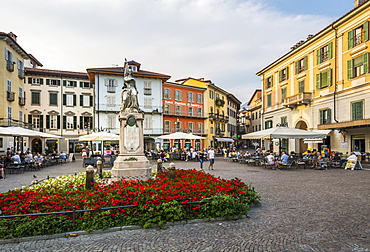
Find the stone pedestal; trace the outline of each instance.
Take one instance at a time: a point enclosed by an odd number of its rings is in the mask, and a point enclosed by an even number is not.
[[[132,179],[136,179],[145,180],[152,177],[152,173],[151,168],[148,160],[144,154],[144,145],[143,122],[144,118],[142,113],[135,113],[121,112],[119,116],[120,126],[120,136],[119,145],[120,153],[114,163],[112,170],[112,180],[115,181],[123,179],[127,180]]]

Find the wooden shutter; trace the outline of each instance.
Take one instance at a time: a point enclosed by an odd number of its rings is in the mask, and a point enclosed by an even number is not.
[[[93,96],[90,96],[90,105],[92,108],[93,104]]]
[[[32,115],[28,115],[28,123],[31,124],[32,124]]]
[[[76,87],[77,87],[77,81],[73,81],[73,86]]]
[[[30,77],[28,77],[28,84],[32,84],[32,78]]]
[[[348,80],[353,79],[353,60],[348,60],[347,63],[347,74]]]
[[[81,80],[79,83],[80,85],[78,86],[83,87],[83,82]]]
[[[5,60],[8,61],[8,50],[9,49],[5,48]]]
[[[79,128],[82,129],[83,129],[83,116],[80,116],[80,121]]]
[[[321,48],[316,51],[317,65],[320,64],[321,64]]]
[[[46,129],[49,129],[50,127],[50,115],[46,115]]]
[[[369,53],[365,53],[364,55],[363,64],[364,70],[364,74],[370,73],[369,72]]]
[[[46,85],[50,85],[50,79],[46,79]]]
[[[324,112],[323,110],[319,110],[320,120],[320,124],[324,124],[324,120],[323,116]]]
[[[66,86],[66,80],[63,80],[63,86]]]
[[[298,62],[299,61],[295,62],[295,73],[296,75],[299,74]]]
[[[367,40],[368,42],[370,38],[369,31],[369,21],[366,21],[363,26],[364,32],[364,39],[365,43]]]
[[[316,90],[320,90],[321,88],[321,78],[320,74],[317,74],[316,77]]]
[[[57,80],[57,85],[60,86],[60,80]]]
[[[332,84],[332,69],[331,68],[327,70],[327,82],[328,86],[331,86]]]
[[[40,129],[43,129],[44,128],[44,124],[43,115],[40,115]]]
[[[282,82],[282,71],[283,70],[279,71],[279,82]]]
[[[57,119],[57,129],[58,129],[62,128],[60,126],[60,117],[58,114]]]
[[[77,116],[73,116],[73,125],[74,123],[73,128],[76,129],[77,129]]]
[[[83,106],[83,95],[80,95],[80,106]]]
[[[333,56],[332,57],[333,53],[332,51],[333,47],[333,42],[330,42],[328,45],[328,59],[331,59]]]
[[[286,80],[290,79],[289,78],[289,67],[290,66],[286,67]]]
[[[63,94],[63,105],[66,105],[67,95],[65,94]]]
[[[308,68],[308,57],[306,57],[308,56],[304,57],[304,70],[307,70]]]
[[[40,78],[40,84],[43,85],[43,78]]]
[[[329,107],[327,110],[327,119],[326,123],[329,124],[331,123],[331,110]]]
[[[77,100],[76,95],[73,95],[73,106],[76,106],[77,102],[75,101]]]
[[[66,116],[63,116],[63,129],[66,129]]]
[[[354,30],[352,30],[348,32],[348,49],[352,49],[354,46]]]

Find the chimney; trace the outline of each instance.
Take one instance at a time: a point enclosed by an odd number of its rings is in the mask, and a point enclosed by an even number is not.
[[[354,8],[356,8],[362,4],[363,3],[367,1],[368,0],[354,0]]]
[[[7,34],[14,39],[16,41],[17,41],[17,37],[14,33],[10,32]]]

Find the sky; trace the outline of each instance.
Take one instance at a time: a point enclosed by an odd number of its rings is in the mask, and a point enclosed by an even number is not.
[[[141,63],[141,69],[171,75],[170,81],[189,77],[209,79],[218,86],[233,94],[243,103],[249,100],[255,89],[261,88],[260,78],[254,74],[289,51],[290,47],[301,40],[305,40],[308,34],[315,34],[354,8],[352,0],[186,0],[45,0],[14,0],[1,2],[0,32],[12,32],[18,36],[17,41],[25,51],[34,55],[43,65],[45,69],[86,72],[86,68],[123,66],[125,58]]]

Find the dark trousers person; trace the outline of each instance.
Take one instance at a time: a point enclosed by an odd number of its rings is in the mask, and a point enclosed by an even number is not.
[[[203,166],[204,158],[199,158],[200,165],[200,169],[203,170]]]

